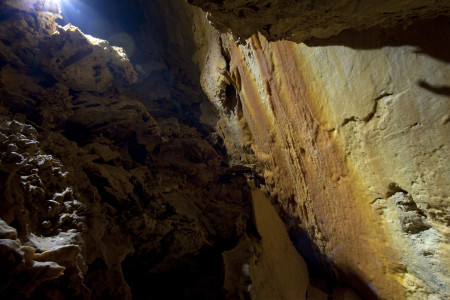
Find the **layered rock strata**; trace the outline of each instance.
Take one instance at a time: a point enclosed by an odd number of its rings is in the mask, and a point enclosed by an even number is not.
[[[327,25],[318,25],[300,13],[285,20],[282,13],[267,17],[266,12],[291,9],[290,2],[270,1],[270,7],[251,10],[244,17],[240,12],[241,6],[248,6],[247,1],[191,1],[211,13],[210,20],[221,31],[231,30],[230,34],[219,34],[209,26],[203,12],[198,12],[194,34],[199,49],[195,58],[202,70],[202,88],[221,113],[218,128],[230,153],[261,166],[262,183],[275,201],[280,204],[286,220],[291,226],[291,236],[301,252],[306,246],[302,239],[305,231],[316,247],[316,254],[332,276],[355,287],[366,298],[397,299],[443,299],[449,297],[449,177],[449,95],[450,69],[448,65],[449,42],[437,38],[447,34],[450,22],[446,16],[386,29],[401,19],[408,24],[411,15],[419,12],[406,4],[396,16],[397,21],[371,14],[391,15],[392,10],[381,5],[365,10],[365,17],[332,18],[353,13],[357,7],[363,7],[371,1],[355,1],[346,6],[319,13]],[[349,30],[330,40],[316,40],[298,44],[287,41],[270,42],[266,39],[290,38],[292,31],[302,41],[313,36],[322,38],[333,35],[348,27],[358,29],[373,28],[359,33]],[[433,11],[447,13],[444,2],[424,8],[424,16]],[[260,28],[263,20],[273,20],[274,36]],[[237,44],[235,36],[252,37]],[[326,29],[308,31],[308,25]]]
[[[353,1],[349,0],[333,1],[286,0],[278,1],[269,0],[263,1],[235,0],[214,1],[206,0],[187,0],[192,4],[201,8],[208,13],[207,18],[221,33],[231,32],[237,40],[243,42],[257,32],[265,36],[267,40],[272,41],[283,39],[300,42],[314,38],[325,39],[336,35],[343,31],[350,29],[360,31],[375,28],[388,28],[400,24],[405,28],[416,20],[431,18],[436,16],[449,14],[450,2],[445,0],[434,1],[432,5],[425,5],[420,0],[394,1],[359,0]]]

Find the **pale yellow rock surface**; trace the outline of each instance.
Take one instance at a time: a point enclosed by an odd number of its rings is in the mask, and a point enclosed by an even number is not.
[[[318,99],[317,118],[327,130],[334,130],[332,134],[360,186],[358,193],[364,194],[366,204],[376,211],[393,248],[399,257],[401,268],[394,275],[407,292],[407,298],[424,299],[429,293],[448,296],[450,268],[449,258],[449,202],[450,170],[448,166],[450,133],[447,120],[450,109],[448,95],[435,93],[423,86],[444,86],[450,82],[450,67],[445,63],[424,54],[417,54],[415,47],[388,47],[377,50],[358,51],[344,47],[326,47],[310,48],[299,44],[295,49],[299,56],[302,70],[309,70],[303,73],[309,85],[308,91]],[[393,192],[408,198],[416,217],[405,217],[400,214],[408,210],[395,203]],[[414,227],[418,222],[423,223],[422,227],[412,231],[399,225],[406,223]]]
[[[278,215],[276,210],[268,197],[259,189],[252,184],[252,196],[253,216],[258,236],[247,236],[242,237],[237,247],[223,254],[225,266],[225,281],[224,288],[228,291],[228,299],[249,299],[278,299],[283,300],[306,299],[306,292],[309,281],[306,263],[295,248],[286,231],[286,227]]]
[[[216,45],[199,43],[199,53],[210,57],[208,61],[221,68],[222,54],[229,62],[223,81],[217,81],[216,76],[208,77],[213,67],[202,63],[202,87],[219,110],[225,111],[226,107],[217,95],[224,82],[235,89],[242,105],[241,123],[233,122],[233,115],[222,114],[219,124],[227,123],[231,129],[218,132],[234,142],[226,144],[230,153],[241,151],[239,145],[247,141],[241,137],[246,133],[251,143],[251,149],[264,170],[265,186],[289,216],[301,219],[296,225],[306,230],[320,250],[322,257],[339,279],[353,285],[362,295],[384,299],[437,299],[449,297],[449,186],[450,170],[448,166],[450,141],[448,87],[450,80],[448,56],[438,54],[448,52],[448,43],[436,43],[425,37],[426,29],[414,27],[405,31],[395,29],[378,32],[372,37],[354,36],[362,42],[358,47],[336,44],[316,46],[282,41],[269,43],[262,35],[254,35],[243,45],[236,45],[231,34],[221,36],[223,50],[217,59]],[[436,30],[449,22],[446,18],[424,24]],[[418,46],[408,45],[410,41],[402,36],[415,36]],[[434,51],[424,46],[431,41]],[[383,41],[383,33],[391,39]],[[352,41],[350,32],[345,39]],[[238,106],[232,113],[240,111]]]
[[[260,189],[252,189],[252,195],[253,207],[255,224],[262,240],[262,252],[257,259],[250,263],[249,269],[250,277],[252,281],[250,292],[252,299],[305,299],[306,295],[306,289],[308,285],[308,276],[306,264],[293,245],[286,231],[286,227],[279,217],[269,198]]]

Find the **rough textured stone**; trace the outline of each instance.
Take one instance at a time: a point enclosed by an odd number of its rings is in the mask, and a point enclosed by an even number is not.
[[[0,279],[0,297],[11,299],[105,299],[183,299],[224,299],[225,277],[231,277],[222,253],[238,247],[240,240],[251,237],[243,250],[261,249],[268,238],[260,239],[254,229],[250,190],[245,175],[251,172],[249,167],[232,165],[223,147],[200,126],[192,127],[192,116],[200,111],[197,107],[183,111],[191,98],[202,91],[189,92],[197,85],[187,80],[175,85],[172,96],[178,98],[158,100],[160,95],[141,93],[143,81],[131,86],[137,80],[132,64],[120,49],[110,46],[108,42],[89,37],[73,26],[58,27],[55,22],[54,8],[45,6],[46,1],[32,1],[21,3],[2,1],[0,27],[0,261],[3,270]],[[292,280],[305,287],[307,282],[307,270],[303,263]],[[274,258],[263,259],[267,267],[277,267],[280,257]],[[302,260],[285,237],[285,245]],[[230,290],[239,289],[239,283],[226,284]],[[182,108],[166,112],[175,102]],[[174,79],[182,73],[177,69]],[[202,99],[192,99],[194,104]],[[259,273],[251,271],[254,278]]]
[[[405,27],[418,19],[424,19],[440,15],[448,15],[450,3],[444,0],[436,1],[431,5],[425,5],[420,1],[392,1],[358,0],[354,1],[346,0],[336,1],[332,0],[319,2],[304,0],[299,1],[287,0],[270,0],[260,1],[238,0],[212,1],[208,0],[187,0],[192,4],[200,7],[205,11],[210,22],[222,33],[230,32],[242,42],[257,32],[263,35],[270,41],[283,39],[300,42],[313,38],[325,39],[338,34],[345,29],[366,30],[371,28],[390,27],[400,24]]]
[[[224,252],[225,272],[225,281],[224,288],[227,292],[226,299],[306,299],[306,288],[308,284],[307,272],[299,272],[306,269],[306,265],[303,259],[292,245],[283,223],[279,218],[275,209],[267,196],[260,190],[253,186],[252,193],[252,203],[257,234],[243,236],[236,247],[229,251]],[[262,243],[255,243],[253,239],[260,239]]]
[[[221,30],[233,32],[218,34],[203,12],[181,0],[131,2],[140,5],[147,21],[133,38],[137,41],[132,64],[121,50],[104,41],[87,36],[73,26],[57,27],[58,8],[40,0],[0,1],[0,231],[1,297],[58,299],[69,298],[201,299],[234,298],[240,299],[359,298],[353,290],[336,284],[351,286],[365,299],[437,299],[449,297],[448,182],[449,67],[448,18],[435,16],[449,12],[446,0],[419,7],[416,1],[387,2],[359,1],[308,3],[301,1],[252,1],[192,1],[213,13],[207,17]],[[312,276],[328,275],[325,281],[312,280],[306,293],[308,271],[288,240],[276,212],[283,217],[295,246],[307,259]],[[264,190],[267,198],[247,185],[248,178]],[[282,38],[306,43],[284,41],[268,42]],[[209,100],[199,91],[200,84]],[[154,33],[152,42],[145,38]]]
[[[262,239],[262,248],[263,252],[259,258],[250,265],[249,270],[252,283],[250,293],[253,299],[287,299],[304,298],[306,294],[306,288],[308,284],[307,273],[300,274],[299,270],[306,269],[306,264],[297,251],[293,248],[284,224],[278,217],[277,213],[270,200],[260,189],[254,189],[252,192],[254,215],[256,227]],[[298,279],[299,275],[304,277]],[[278,262],[273,265],[273,261]]]
[[[301,252],[305,245],[300,239],[305,230],[313,241],[318,255],[330,273],[339,281],[351,284],[366,298],[401,299],[445,298],[449,296],[448,217],[449,139],[448,122],[449,42],[439,42],[439,36],[448,34],[449,19],[440,17],[415,23],[407,28],[373,29],[359,33],[349,30],[334,39],[297,44],[288,41],[268,42],[262,34],[255,34],[242,45],[236,45],[233,35],[218,35],[212,31],[194,32],[212,43],[199,43],[199,54],[209,59],[203,65],[202,86],[221,114],[218,132],[233,143],[226,143],[230,153],[240,153],[250,139],[250,146],[247,163],[262,164],[265,188],[273,199],[280,203],[286,220],[291,226],[292,237]],[[241,102],[231,111],[242,114],[241,123],[235,122],[224,103],[235,97]],[[235,18],[233,25],[238,35],[249,26]],[[234,9],[223,1],[221,10]],[[218,7],[222,4],[210,1],[209,7]],[[229,130],[220,130],[220,124],[228,124]],[[217,51],[218,43],[222,43],[222,52]],[[226,96],[226,91],[227,87],[233,91]],[[338,23],[333,30],[341,31]],[[438,4],[428,9],[440,9]],[[228,64],[223,70],[223,58]],[[251,151],[258,160],[252,160]],[[215,17],[223,18],[219,11]]]

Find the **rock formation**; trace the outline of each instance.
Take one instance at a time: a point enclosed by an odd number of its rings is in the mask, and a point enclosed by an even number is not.
[[[373,28],[388,28],[400,24],[405,27],[419,19],[431,18],[440,15],[448,15],[450,4],[447,0],[436,1],[431,5],[423,5],[423,1],[413,0],[396,1],[390,0],[381,2],[374,0],[342,0],[338,1],[332,0],[319,1],[301,0],[267,0],[263,1],[235,0],[212,1],[208,0],[187,0],[192,4],[200,7],[207,12],[208,19],[221,33],[230,32],[239,40],[243,41],[258,32],[263,35],[270,41],[276,41],[282,39],[299,42],[315,38],[325,39],[338,34],[342,31],[350,29],[361,31]]]
[[[449,1],[438,1],[426,6],[417,1],[294,1],[188,1],[204,10],[180,0],[128,1],[125,5],[138,6],[140,25],[132,32],[120,33],[133,43],[132,59],[119,47],[84,33],[74,25],[58,26],[60,11],[56,2],[40,0],[1,0],[0,5],[0,249],[0,298],[17,299],[360,299],[442,299],[450,297],[449,132],[450,40]]]
[[[284,242],[292,253],[287,261],[279,254],[275,259],[263,241],[266,229],[252,224],[253,213],[251,193],[245,175],[250,169],[244,166],[231,166],[221,144],[213,144],[204,129],[192,127],[163,112],[157,101],[140,96],[139,87],[132,86],[139,78],[122,49],[110,46],[108,42],[86,35],[72,25],[61,27],[56,24],[58,8],[46,6],[47,1],[25,1],[19,5],[13,1],[2,1],[0,26],[1,162],[0,242],[2,274],[0,285],[0,297],[11,299],[130,299],[221,298],[245,298],[256,291],[249,288],[254,277],[267,269],[255,270],[256,263],[268,267],[279,264],[280,259],[290,266],[297,261],[294,280],[287,280],[305,295],[308,279],[306,265],[286,236]],[[144,104],[155,109],[156,120]],[[244,273],[242,266],[252,264]]]
[[[449,131],[449,41],[440,37],[449,35],[450,19],[438,13],[448,14],[448,2],[444,1],[419,9],[414,1],[398,2],[396,7],[388,1],[376,6],[370,1],[325,2],[317,5],[306,1],[190,1],[206,10],[210,21],[222,34],[210,30],[194,31],[199,43],[197,60],[202,70],[201,84],[209,98],[222,113],[217,131],[223,136],[229,152],[243,159],[252,159],[252,154],[261,168],[266,188],[281,206],[293,240],[304,255],[308,255],[302,237],[307,233],[321,262],[310,263],[310,270],[322,263],[337,280],[352,285],[366,298],[399,299],[444,299],[450,296],[449,231]],[[435,18],[419,20],[410,25],[411,16],[417,19],[429,17],[432,10]],[[281,38],[304,42],[274,41]],[[326,40],[320,40],[344,31],[339,35]],[[249,39],[236,42],[236,36]],[[198,27],[209,27],[204,20]]]

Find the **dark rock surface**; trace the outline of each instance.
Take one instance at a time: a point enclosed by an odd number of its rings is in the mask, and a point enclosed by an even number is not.
[[[241,42],[258,32],[265,36],[269,41],[286,40],[298,42],[303,42],[312,38],[325,39],[337,35],[342,31],[348,29],[359,31],[377,28],[387,28],[401,24],[405,28],[413,22],[419,19],[425,19],[439,15],[448,15],[450,4],[447,0],[436,1],[431,5],[423,5],[422,1],[415,0],[401,1],[352,0],[330,0],[320,1],[298,0],[262,0],[258,1],[242,0],[226,0],[222,1],[210,0],[187,0],[192,4],[200,7],[207,12],[207,16],[211,23],[222,33],[231,32]]]
[[[233,249],[251,226],[252,212],[248,184],[242,173],[226,172],[227,158],[221,149],[209,143],[206,135],[174,118],[166,118],[157,112],[164,111],[153,102],[158,119],[154,118],[136,91],[129,87],[137,80],[137,75],[125,54],[105,41],[85,36],[74,26],[57,27],[54,14],[36,1],[32,6],[20,7],[2,0],[0,28],[0,183],[0,245],[2,273],[0,280],[0,295],[9,299],[32,298],[48,299],[91,298],[128,299],[133,294],[135,299],[202,298],[223,298],[224,269],[222,251]]]

